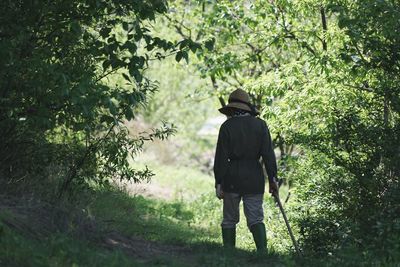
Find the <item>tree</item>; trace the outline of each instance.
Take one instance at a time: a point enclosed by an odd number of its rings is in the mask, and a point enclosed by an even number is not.
[[[209,40],[208,50],[203,50],[198,53],[200,60],[199,69],[203,75],[209,77],[217,95],[223,104],[222,96],[236,87],[243,87],[249,92],[271,126],[275,141],[282,152],[287,154],[282,174],[295,183],[298,203],[293,208],[299,212],[298,225],[303,236],[303,244],[314,251],[325,252],[340,248],[344,243],[358,246],[361,241],[377,248],[387,247],[399,237],[387,238],[393,230],[393,219],[399,208],[393,203],[398,203],[399,173],[399,114],[398,53],[399,37],[396,30],[399,26],[397,16],[400,6],[392,1],[276,1],[199,1],[199,6],[185,1],[176,4],[182,15],[171,20],[182,36],[190,36],[199,40]],[[372,225],[379,230],[379,237],[370,231]],[[198,28],[191,24],[194,19]]]
[[[166,137],[174,131],[167,125],[150,133],[134,137],[130,136],[123,122],[135,118],[135,109],[146,102],[146,96],[156,90],[156,84],[144,76],[149,60],[161,59],[170,54],[180,53],[186,57],[188,48],[153,35],[151,29],[154,18],[167,11],[167,3],[161,0],[137,1],[6,1],[1,3],[0,48],[1,52],[0,67],[1,108],[0,112],[1,136],[1,179],[3,184],[28,184],[34,173],[43,175],[49,164],[64,166],[62,172],[65,178],[59,190],[60,194],[68,189],[72,183],[83,183],[89,178],[101,184],[111,177],[127,178],[136,181],[152,176],[149,171],[137,172],[130,167],[128,159],[140,150],[144,141]]]

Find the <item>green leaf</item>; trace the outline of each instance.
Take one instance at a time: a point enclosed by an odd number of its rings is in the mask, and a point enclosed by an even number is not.
[[[180,42],[179,43],[179,48],[182,49],[189,45],[191,41],[190,39],[185,39]]]
[[[175,59],[177,62],[181,62],[179,61],[181,60],[183,56],[183,52],[182,51],[178,51],[175,57]]]
[[[154,49],[154,44],[150,44],[146,46],[147,51],[150,51]]]
[[[70,25],[71,31],[73,31],[75,33],[80,34],[82,33],[82,29],[80,25],[77,21],[73,21],[73,23],[72,21]]]
[[[128,108],[126,109],[124,114],[126,119],[129,121],[133,119],[134,118],[134,114],[131,108]]]
[[[189,60],[187,51],[182,51],[182,56],[186,61],[187,65],[189,62]]]
[[[136,81],[140,83],[141,81],[142,83],[143,77],[143,76],[138,69],[134,68],[130,68],[129,71],[130,75],[134,77]]]
[[[128,41],[121,47],[124,49],[128,49],[128,51],[132,54],[133,54],[137,51],[137,47],[135,43],[130,41]]]
[[[114,122],[114,117],[112,116],[106,115],[102,115],[100,119],[100,123],[107,122],[105,123],[110,124]]]
[[[105,60],[102,65],[103,66],[103,70],[106,70],[110,67],[111,63],[109,60]]]
[[[215,42],[215,38],[213,38],[205,42],[205,44],[204,44],[206,48],[210,51],[212,51],[214,48]]]
[[[127,22],[123,22],[122,25],[123,29],[126,31],[130,30],[129,29],[129,24]]]
[[[202,50],[200,49],[202,48],[200,44],[194,42],[192,43],[191,43],[189,47],[192,52],[195,53],[197,49],[198,50]]]
[[[103,28],[100,30],[100,34],[103,38],[107,38],[108,37],[110,32],[111,32],[111,28],[107,27],[105,28]]]
[[[110,100],[108,104],[108,106],[109,110],[112,115],[116,115],[117,113],[117,107],[114,102],[113,100]]]
[[[131,83],[132,82],[129,76],[130,75],[128,75],[124,73],[122,73],[122,75],[125,79],[126,80]]]

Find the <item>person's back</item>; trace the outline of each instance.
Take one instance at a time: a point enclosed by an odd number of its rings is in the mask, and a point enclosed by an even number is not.
[[[261,163],[259,158],[262,158],[266,168],[269,180],[270,192],[278,192],[278,187],[275,181],[277,173],[277,168],[275,156],[269,131],[266,122],[254,116],[259,115],[254,107],[250,103],[248,94],[244,91],[239,89],[231,93],[228,105],[220,109],[220,112],[228,116],[228,119],[221,125],[219,133],[214,163],[214,168],[216,192],[217,197],[223,200],[223,220],[221,224],[224,246],[235,247],[236,229],[236,225],[239,221],[239,203],[243,198],[244,208],[244,212],[246,216],[248,226],[253,235],[256,245],[258,251],[266,251],[266,235],[262,205],[265,185],[265,180]]]
[[[214,167],[216,169],[220,168],[223,176],[221,183],[224,192],[234,192],[244,194],[260,194],[264,193],[265,184],[265,180],[260,162],[260,157],[263,157],[269,177],[276,177],[276,171],[275,156],[273,151],[268,129],[264,121],[251,115],[243,116],[235,116],[228,119],[223,123],[220,129],[219,145],[223,152],[216,155]],[[225,157],[227,157],[229,163],[226,163]]]
[[[263,134],[264,129],[263,125],[263,121],[253,116],[247,115],[249,116],[238,116],[232,117],[226,120],[220,128],[227,131],[231,148],[229,152],[232,153],[228,156],[232,157],[244,159],[256,159],[260,157],[260,149],[262,140],[261,137]]]

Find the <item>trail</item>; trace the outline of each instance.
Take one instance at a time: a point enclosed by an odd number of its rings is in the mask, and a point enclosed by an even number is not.
[[[175,245],[163,244],[159,242],[152,241],[136,236],[127,236],[116,231],[109,231],[101,229],[107,222],[98,221],[91,219],[84,212],[80,212],[73,214],[67,210],[50,204],[32,199],[13,199],[4,196],[0,196],[0,211],[3,216],[0,217],[0,222],[21,234],[30,238],[44,241],[53,234],[59,232],[63,232],[72,237],[88,240],[94,246],[102,247],[111,250],[120,250],[133,259],[142,263],[151,262],[158,259],[166,259],[179,261],[186,266],[192,266],[195,261],[192,250],[188,247]],[[74,224],[73,230],[69,227]]]
[[[255,257],[255,254],[240,249],[226,253],[218,243],[182,243],[154,241],[144,235],[138,236],[120,232],[114,226],[119,223],[113,219],[108,221],[94,218],[83,209],[76,207],[71,210],[70,206],[57,205],[29,198],[11,198],[0,195],[0,227],[3,225],[30,240],[35,240],[40,243],[46,243],[53,238],[61,235],[72,239],[68,246],[75,246],[76,242],[84,241],[92,248],[96,248],[101,254],[106,251],[115,252],[120,251],[129,259],[133,261],[125,266],[143,266],[241,266],[285,266],[280,258],[276,256],[266,255],[262,259]],[[48,247],[44,255],[50,257],[54,252],[52,247]],[[148,229],[150,235],[159,229]]]
[[[188,266],[192,266],[195,265],[195,257],[191,255],[193,255],[193,250],[187,247],[180,246],[176,245],[170,245],[162,244],[157,242],[151,241],[138,237],[133,236],[129,237],[123,235],[117,232],[109,232],[103,239],[104,243],[102,244],[109,249],[119,249],[123,251],[128,255],[133,258],[140,261],[145,262],[153,261],[155,259],[161,259],[166,258],[178,260]]]

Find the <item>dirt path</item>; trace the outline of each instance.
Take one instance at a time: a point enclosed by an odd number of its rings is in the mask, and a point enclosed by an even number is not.
[[[7,226],[15,230],[21,234],[37,240],[46,240],[46,238],[57,232],[63,232],[76,238],[88,240],[91,244],[111,250],[120,250],[137,262],[148,263],[164,259],[168,261],[176,261],[185,266],[195,266],[196,262],[191,249],[183,246],[163,244],[135,236],[127,236],[115,231],[109,231],[101,230],[102,222],[89,219],[85,213],[76,213],[72,214],[67,210],[59,208],[47,203],[31,200],[12,199],[4,196],[0,196],[0,206],[1,222]],[[74,230],[69,229],[68,225],[74,224]]]
[[[195,258],[191,255],[193,255],[193,251],[189,248],[175,245],[170,245],[162,244],[157,242],[146,240],[142,238],[133,236],[129,237],[122,235],[117,232],[112,232],[106,235],[103,239],[105,247],[113,250],[116,249],[120,249],[133,258],[137,261],[146,262],[150,262],[155,260],[160,259],[166,258],[178,261],[183,264],[190,266],[195,266]]]
[[[48,237],[62,233],[76,240],[86,240],[89,244],[95,248],[101,248],[113,251],[121,251],[130,258],[132,259],[132,264],[137,263],[141,263],[145,266],[233,266],[285,266],[280,259],[272,256],[261,260],[256,258],[254,261],[252,254],[244,251],[237,251],[233,254],[226,256],[217,244],[197,244],[197,246],[190,247],[179,245],[174,245],[148,240],[144,237],[132,236],[128,236],[106,226],[108,222],[96,220],[77,207],[69,209],[63,205],[58,206],[38,201],[26,199],[11,199],[0,195],[0,218],[2,223],[30,239],[35,239],[41,241],[46,241]]]

